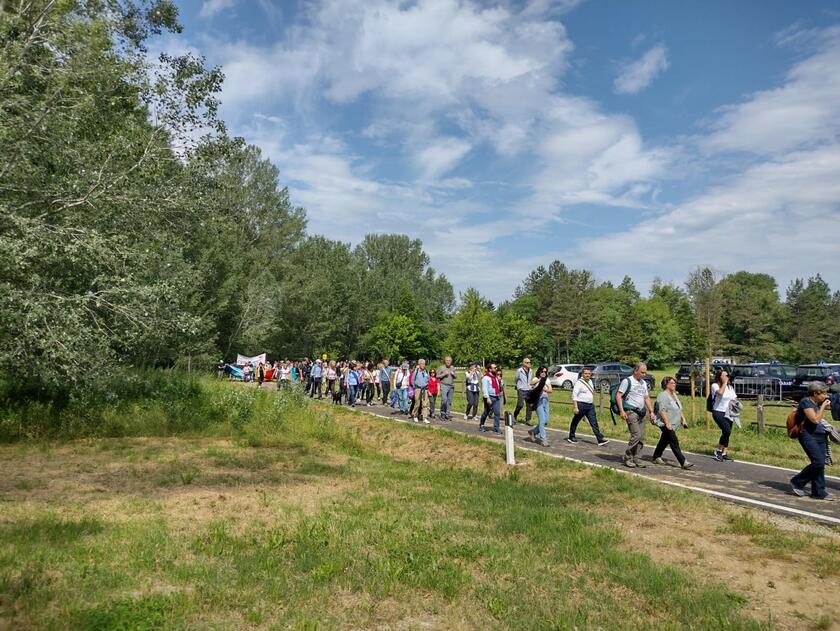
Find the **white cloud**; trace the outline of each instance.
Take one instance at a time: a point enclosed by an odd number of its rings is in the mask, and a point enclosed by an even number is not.
[[[237,0],[205,0],[202,4],[200,11],[200,17],[205,18],[209,18],[223,10],[232,7],[236,4]]]
[[[786,73],[784,84],[777,88],[754,93],[743,102],[723,109],[720,117],[713,126],[713,132],[701,141],[701,147],[708,152],[740,151],[769,155],[827,142],[836,142],[840,136],[840,115],[838,111],[840,98],[840,28],[821,30],[817,36],[811,31],[809,37],[816,37],[821,44],[818,51],[795,65]],[[787,34],[782,41],[790,41],[792,34]]]
[[[655,78],[669,67],[669,62],[667,56],[667,48],[662,45],[657,45],[649,50],[639,59],[623,66],[621,71],[614,81],[614,90],[621,94],[637,94],[649,86]]]
[[[419,165],[423,176],[427,179],[434,179],[450,170],[468,153],[471,147],[469,143],[455,138],[446,138],[435,141],[417,152],[415,158]]]

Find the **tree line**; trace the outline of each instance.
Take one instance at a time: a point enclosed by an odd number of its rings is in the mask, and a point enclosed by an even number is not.
[[[646,358],[653,364],[700,355],[705,347],[746,355],[800,359],[836,354],[839,299],[819,277],[792,284],[783,303],[771,276],[742,272],[721,278],[700,269],[684,288],[658,282],[643,299],[628,277],[619,286],[597,282],[592,272],[568,269],[559,261],[531,272],[510,300],[495,306],[470,289],[462,295],[457,310],[452,284],[432,267],[420,241],[400,234],[370,234],[355,246],[308,233],[306,211],[292,204],[276,167],[256,147],[230,135],[218,112],[223,73],[192,54],[149,59],[145,43],[156,34],[181,31],[176,8],[170,1],[96,0],[33,0],[27,3],[0,3],[0,371],[3,397],[36,396],[57,399],[96,389],[106,375],[120,368],[206,364],[242,353],[293,357],[325,353],[335,356],[411,358],[452,353],[459,361],[485,357],[511,362],[524,355],[579,360]]]

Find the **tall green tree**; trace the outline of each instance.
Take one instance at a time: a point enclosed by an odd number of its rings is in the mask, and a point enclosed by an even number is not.
[[[455,361],[463,364],[469,361],[497,361],[504,351],[504,342],[498,319],[491,309],[487,307],[486,302],[474,288],[468,288],[461,297],[461,304],[451,320],[445,346]]]

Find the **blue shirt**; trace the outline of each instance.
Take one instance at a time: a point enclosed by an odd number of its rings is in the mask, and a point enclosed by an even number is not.
[[[388,367],[384,367],[379,370],[380,374],[380,382],[390,382],[390,376],[391,370],[390,366]]]
[[[354,370],[349,370],[347,374],[347,385],[359,385],[359,373]]]
[[[311,370],[310,376],[313,378],[321,378],[322,376],[322,366],[317,364],[314,364]]]
[[[802,424],[802,430],[814,434],[819,434],[824,435],[826,432],[820,423],[813,423],[806,418],[805,414],[805,410],[809,408],[814,410],[814,412],[818,415],[821,409],[821,405],[814,403],[810,398],[806,397],[801,400],[797,408],[797,413]]]
[[[412,378],[412,386],[416,388],[426,388],[429,383],[429,374],[427,370],[423,369],[415,368]]]

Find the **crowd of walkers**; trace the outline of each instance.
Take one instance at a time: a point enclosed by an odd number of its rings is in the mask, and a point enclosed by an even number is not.
[[[297,384],[308,396],[354,407],[378,404],[391,407],[393,415],[404,415],[418,423],[429,424],[433,418],[447,423],[454,419],[453,396],[462,370],[466,409],[456,415],[466,420],[478,420],[478,431],[500,434],[507,401],[503,371],[495,362],[483,367],[473,361],[464,369],[456,369],[449,355],[438,368],[429,368],[423,358],[412,364],[406,361],[392,366],[388,359],[378,362],[340,361],[304,358],[301,362],[282,361],[254,366],[246,374],[261,387],[269,373],[281,389]],[[622,459],[627,468],[643,468],[647,465],[640,459],[648,421],[661,432],[652,457],[653,464],[665,465],[664,452],[669,447],[681,468],[689,469],[694,465],[687,461],[680,447],[678,429],[688,427],[673,376],[666,376],[660,381],[661,392],[653,399],[646,379],[647,367],[642,362],[635,364],[631,375],[621,380],[615,393],[615,408],[628,427],[629,440]],[[799,441],[811,463],[791,480],[792,492],[799,496],[805,495],[808,483],[814,499],[831,499],[825,488],[825,464],[830,461],[829,436],[840,438],[822,417],[829,405],[827,387],[815,381],[797,408],[797,422],[802,426]],[[546,365],[533,371],[530,358],[525,358],[515,374],[516,405],[511,420],[529,425],[528,440],[544,447],[549,447],[546,429],[549,422],[551,384]],[[741,404],[726,368],[716,372],[707,407],[721,432],[713,457],[720,463],[730,460],[728,453],[733,426],[740,427]],[[572,390],[573,413],[566,442],[577,444],[576,432],[580,422],[586,418],[599,447],[610,443],[599,427],[595,403],[595,387],[590,370],[584,367]],[[531,423],[534,412],[537,418],[536,426]],[[484,406],[479,415],[479,400]],[[492,419],[492,429],[486,426]]]

